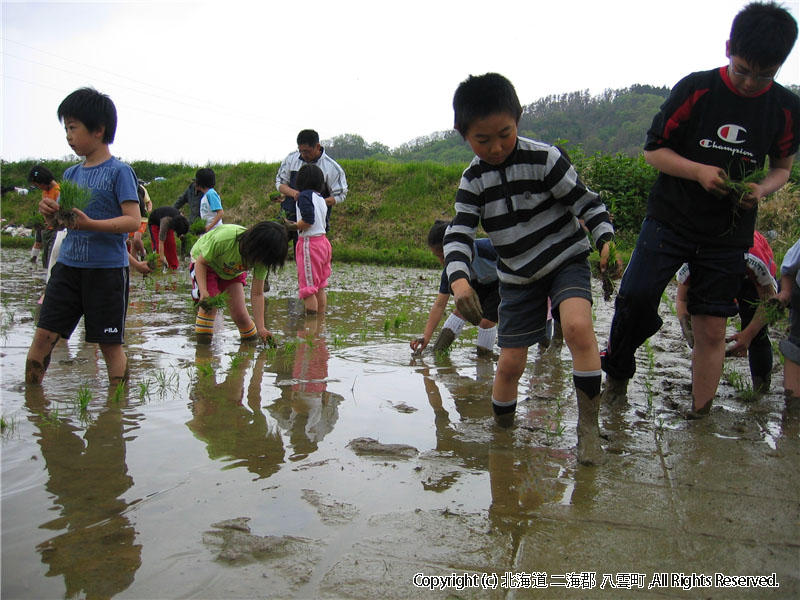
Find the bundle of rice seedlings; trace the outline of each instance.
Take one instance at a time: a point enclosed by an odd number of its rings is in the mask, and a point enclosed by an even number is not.
[[[150,269],[155,270],[160,263],[160,258],[158,252],[150,252],[145,256],[144,260],[147,264]]]
[[[60,187],[59,209],[54,216],[56,223],[67,228],[74,228],[76,221],[76,216],[72,209],[75,208],[85,211],[92,197],[92,191],[83,187],[72,181],[66,180],[61,182]]]
[[[211,297],[199,302],[198,306],[207,312],[217,309],[225,307],[230,297],[227,292],[223,292],[215,296]]]
[[[190,227],[189,232],[196,236],[204,234],[206,225],[205,221],[201,218],[198,217],[191,223]]]

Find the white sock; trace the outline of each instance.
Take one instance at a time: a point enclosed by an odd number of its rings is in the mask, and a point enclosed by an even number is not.
[[[457,338],[460,334],[462,329],[466,321],[456,315],[451,313],[442,328],[447,328],[452,330]]]
[[[494,347],[497,333],[497,327],[495,326],[487,329],[479,328],[478,333],[477,346],[491,351]]]

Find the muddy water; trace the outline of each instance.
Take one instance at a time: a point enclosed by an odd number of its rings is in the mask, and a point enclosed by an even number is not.
[[[711,419],[697,423],[684,421],[691,362],[667,300],[661,305],[665,326],[638,355],[639,375],[631,384],[630,404],[600,412],[608,463],[599,469],[578,467],[575,458],[575,414],[569,354],[563,345],[531,349],[515,428],[496,428],[488,401],[496,359],[475,357],[475,328],[467,328],[448,357],[412,357],[407,343],[422,330],[438,285],[438,271],[335,265],[326,319],[303,317],[291,268],[271,280],[267,320],[278,341],[278,349],[241,347],[234,324],[222,314],[211,345],[195,344],[186,273],[134,279],[126,340],[132,380],[124,390],[109,389],[99,350],[83,343],[82,327],[58,346],[42,387],[23,386],[24,359],[33,331],[33,306],[42,284],[42,271],[27,262],[22,251],[2,250],[2,415],[9,424],[2,438],[2,598],[251,598],[564,597],[644,595],[719,597],[786,597],[800,593],[799,447],[797,419],[783,409],[778,359],[771,393],[749,404],[724,380]],[[657,573],[775,575],[779,589],[696,587],[691,591],[650,584]],[[470,574],[469,588],[426,589],[428,575]],[[594,315],[602,344],[613,313],[597,285]],[[735,359],[726,368],[747,378],[746,360]],[[85,410],[77,402],[80,395],[92,395]]]

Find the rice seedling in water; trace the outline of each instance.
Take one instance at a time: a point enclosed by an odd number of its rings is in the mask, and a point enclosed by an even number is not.
[[[76,216],[73,207],[84,212],[91,200],[92,192],[87,188],[83,187],[72,181],[64,180],[60,185],[59,209],[54,216],[55,221],[62,226],[70,228],[75,226]]]
[[[56,408],[49,412],[49,414],[42,412],[35,412],[41,419],[41,426],[58,426],[60,423],[60,411]]]
[[[159,369],[155,374],[155,381],[161,394],[174,386],[177,392],[179,382],[179,374],[173,369],[171,373],[168,374],[166,369]]]
[[[123,401],[125,397],[125,391],[126,381],[120,381],[116,386],[112,395],[111,400],[116,403]]]
[[[739,398],[744,402],[752,402],[758,399],[759,395],[757,391],[753,389],[748,377],[744,376],[733,368],[726,365],[724,369],[724,373],[726,380],[736,391]]]
[[[93,398],[92,393],[88,385],[84,383],[79,387],[76,398],[75,402],[76,406],[82,414],[86,411],[89,405]]]
[[[213,375],[213,366],[210,364],[197,364],[196,367],[198,374],[203,377],[207,377]]]
[[[138,384],[139,398],[141,401],[145,401],[146,399],[150,399],[149,381],[145,381]]]
[[[202,301],[198,302],[198,306],[207,312],[225,307],[230,297],[227,292],[222,292],[216,296],[208,298]]]
[[[0,415],[0,431],[3,435],[7,435],[13,433],[16,428],[16,419],[3,414],[4,415]]]

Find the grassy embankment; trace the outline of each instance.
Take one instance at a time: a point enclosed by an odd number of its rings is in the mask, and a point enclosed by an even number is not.
[[[346,201],[333,208],[330,235],[336,261],[428,267],[436,268],[439,264],[426,247],[427,231],[436,218],[451,218],[455,193],[464,165],[442,165],[434,163],[389,164],[372,160],[342,160],[342,165],[347,175],[349,191]],[[621,230],[618,243],[623,260],[628,259],[643,214],[647,193],[656,174],[642,159],[604,156],[587,157],[573,155],[582,178],[596,190],[602,192],[607,206],[619,213],[613,217]],[[229,165],[210,165],[217,174],[217,190],[222,198],[226,222],[246,225],[279,217],[279,205],[269,201],[268,196],[274,187],[278,163],[240,163]],[[761,231],[775,230],[779,235],[772,243],[779,264],[784,252],[800,237],[800,189],[796,183],[790,183],[786,188],[761,205],[758,225]],[[149,182],[148,190],[155,207],[171,204],[181,195],[196,171],[195,166],[141,162],[131,163],[139,176]],[[37,217],[38,189],[26,196],[8,195],[3,199],[2,216],[7,222],[20,224],[32,222]],[[2,164],[2,185],[26,186],[25,178],[33,161]],[[62,161],[45,161],[58,180],[70,163]],[[30,245],[30,239],[15,240],[3,235],[3,245]],[[165,181],[154,181],[156,176],[164,177]]]

